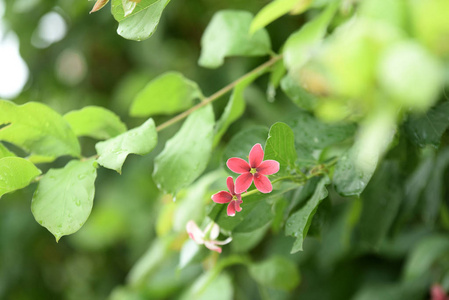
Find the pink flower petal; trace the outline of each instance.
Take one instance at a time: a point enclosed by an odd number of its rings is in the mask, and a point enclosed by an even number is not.
[[[261,144],[257,143],[259,144],[255,144],[250,151],[249,156],[249,164],[251,168],[256,168],[260,165],[263,160],[264,154]]]
[[[233,157],[233,158],[228,159],[226,164],[230,170],[236,173],[242,174],[243,173],[249,172],[251,168],[250,167],[248,163],[244,160],[240,158]]]
[[[265,160],[267,161],[263,161],[257,168],[257,172],[263,175],[270,175],[278,172],[280,167],[280,163],[274,160]]]
[[[221,191],[217,193],[213,195],[212,195],[211,199],[215,202],[217,203],[221,203],[221,204],[230,202],[232,200],[232,196],[229,192],[225,191]]]
[[[186,225],[186,230],[192,240],[193,240],[198,244],[203,244],[204,242],[204,234],[201,230],[192,219]]]
[[[207,241],[204,243],[207,248],[213,251],[215,251],[219,253],[223,252],[222,251],[222,249],[220,247],[216,246],[214,242],[210,241]]]
[[[444,291],[440,285],[438,284],[434,284],[431,288],[431,300],[444,300],[448,299]]]
[[[229,191],[233,196],[235,193],[234,186],[234,182],[233,177],[229,176],[227,179],[227,186]]]
[[[230,243],[232,241],[232,237],[228,237],[226,240],[222,241],[214,241],[214,244],[219,245],[224,245]]]
[[[239,201],[232,201],[235,202],[235,209],[238,213],[239,212],[243,209],[240,207],[240,203],[241,204],[244,202],[241,200],[237,200]]]
[[[253,180],[253,174],[252,174],[248,172],[243,174],[238,177],[237,178],[235,184],[235,190],[236,194],[240,194],[248,190],[249,186],[250,187]]]
[[[272,185],[269,179],[265,176],[259,173],[256,173],[254,177],[254,182],[256,187],[260,192],[265,193],[270,193],[272,190]]]
[[[228,206],[227,209],[227,215],[233,217],[231,216],[235,216],[235,201],[231,201]]]
[[[220,227],[217,225],[219,224],[213,223],[213,225],[210,231],[209,238],[211,240],[215,240],[219,235],[220,231]]]

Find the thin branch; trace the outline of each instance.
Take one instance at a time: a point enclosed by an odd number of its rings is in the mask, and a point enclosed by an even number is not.
[[[260,72],[266,68],[271,66],[281,59],[283,55],[279,55],[273,57],[268,61],[254,69],[238,79],[224,87],[210,96],[204,99],[203,101],[187,110],[181,113],[169,120],[156,127],[156,131],[159,132],[164,129],[172,125],[185,118],[195,111],[201,108],[214,101],[233,89],[238,84],[254,74]]]

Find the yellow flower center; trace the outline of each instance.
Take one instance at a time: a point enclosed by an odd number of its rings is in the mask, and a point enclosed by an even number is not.
[[[250,173],[254,175],[256,172],[257,174],[257,169],[255,168],[251,168]]]

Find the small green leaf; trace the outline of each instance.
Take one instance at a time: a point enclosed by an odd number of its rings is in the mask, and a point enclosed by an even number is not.
[[[363,168],[357,163],[358,152],[356,147],[353,147],[342,155],[337,162],[333,176],[333,183],[337,192],[342,195],[347,196],[355,195],[359,196],[363,192],[371,178],[377,166],[377,161],[369,165],[365,164]]]
[[[32,212],[36,221],[51,232],[55,237],[57,242],[62,236],[74,233],[80,229],[86,221],[91,212],[95,190],[96,169],[94,165],[94,159],[83,161],[73,160],[61,169],[50,169],[40,181],[37,189],[33,196],[31,207]]]
[[[199,98],[203,97],[198,85],[194,82],[186,78],[181,74],[177,72],[168,72],[156,78],[146,85],[146,86],[135,98],[131,106],[130,111],[131,116],[143,117],[161,114],[171,114],[189,109],[193,104],[193,100]]]
[[[150,0],[144,3],[153,3],[145,9],[138,10],[138,6],[134,9],[133,13],[124,19],[120,20],[117,32],[119,35],[127,39],[139,41],[149,38],[155,32],[163,11],[170,0],[160,0],[156,1]],[[122,1],[120,0],[114,0],[117,1]]]
[[[19,157],[12,157],[6,157],[0,158],[0,197],[5,194],[25,187],[36,177],[41,174],[41,171],[37,168],[29,161]]]
[[[419,115],[411,115],[405,123],[405,131],[407,135],[414,144],[423,147],[427,145],[431,145],[437,148],[440,144],[440,141],[443,134],[449,126],[449,102],[445,101],[428,110],[425,114]]]
[[[50,108],[43,104],[34,102],[30,102],[19,106],[10,101],[0,100],[0,125],[6,125],[0,128],[0,139],[16,145],[33,154],[55,157],[65,155],[69,155],[77,157],[80,156],[80,145],[75,135],[66,121],[60,115]]]
[[[219,273],[214,270],[211,270],[198,277],[195,281],[190,287],[183,295],[179,300],[188,300],[192,299],[199,300],[208,300],[212,299],[217,300],[232,300],[234,296],[234,288],[231,277],[225,272]]]
[[[310,52],[320,41],[326,33],[326,29],[330,22],[338,7],[338,1],[336,1],[329,5],[324,12],[322,12],[320,16],[310,21],[289,37],[285,44],[284,51],[284,61],[290,72],[296,72],[306,63],[310,56]]]
[[[250,33],[253,33],[269,24],[283,15],[295,9],[295,13],[298,14],[306,10],[310,5],[312,1],[310,0],[276,0],[271,2],[261,9],[254,18],[251,24],[250,29]]]
[[[123,5],[123,0],[112,0],[111,10],[112,14],[117,21],[120,22],[147,9],[154,4],[154,3],[160,1],[158,0],[150,0],[134,1],[132,2],[137,2],[134,8],[131,13],[130,13],[125,16],[125,9]],[[133,1],[126,0],[126,2],[131,2]]]
[[[402,190],[396,187],[401,186],[399,165],[394,161],[383,161],[378,170],[364,192],[361,196],[362,200],[362,209],[357,228],[360,245],[364,248],[373,249],[377,249],[386,236],[396,216],[403,197]]]
[[[15,154],[10,151],[1,143],[0,144],[0,158],[15,156],[16,156]]]
[[[180,189],[185,187],[192,183],[205,169],[208,163],[212,148],[213,136],[214,116],[211,104],[196,111],[189,116],[175,136],[170,139],[166,144],[164,150],[155,158],[154,167],[153,178],[160,189],[168,193],[176,194]]]
[[[324,177],[319,182],[314,193],[304,206],[294,213],[287,219],[285,229],[285,234],[293,236],[297,238],[290,253],[295,253],[302,250],[303,241],[307,235],[307,233],[314,215],[315,215],[317,209],[322,200],[327,197],[328,193],[326,186],[330,182],[328,177]]]
[[[295,141],[294,134],[291,128],[287,124],[280,122],[278,122],[271,126],[265,148],[265,155],[264,159],[270,159],[278,161],[280,163],[281,169],[290,168],[294,168],[297,155],[295,148]]]
[[[127,130],[126,126],[116,114],[102,107],[88,106],[80,110],[70,112],[64,115],[64,119],[69,123],[76,136],[88,136],[97,139],[102,140],[111,138],[120,134]]]
[[[245,88],[250,85],[253,81],[267,71],[267,68],[258,72],[252,74],[236,85],[222,115],[216,124],[215,129],[214,146],[219,142],[221,137],[226,131],[228,127],[242,115],[245,109],[245,102],[243,97]]]
[[[298,269],[294,262],[281,256],[273,256],[268,259],[264,261],[258,263],[254,263],[249,266],[249,272],[251,275],[260,285],[276,289],[287,290],[287,291],[292,290],[299,284],[300,280],[300,274]]]
[[[201,54],[198,62],[200,66],[211,68],[216,68],[222,65],[225,57],[232,56],[260,56],[269,54],[271,47],[271,43],[267,32],[263,29],[256,32],[252,35],[248,32],[253,17],[251,13],[245,11],[227,10],[223,10],[215,14],[206,29],[201,40]]]
[[[157,143],[157,133],[153,119],[149,118],[145,123],[138,127],[125,132],[120,135],[105,141],[97,143],[95,147],[99,155],[98,162],[103,167],[115,170],[119,173],[121,173],[121,168],[128,155],[132,153],[133,154],[143,155],[147,154],[153,150]]]
[[[285,93],[292,101],[295,104],[300,108],[306,110],[312,110],[316,107],[317,103],[316,97],[308,92],[297,83],[291,76],[287,75],[282,79],[280,83],[282,89]]]

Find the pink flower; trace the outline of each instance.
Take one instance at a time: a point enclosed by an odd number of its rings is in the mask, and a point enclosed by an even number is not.
[[[206,227],[203,232],[192,219],[186,225],[187,232],[192,240],[196,243],[200,245],[204,244],[208,249],[221,253],[222,249],[216,245],[223,245],[227,244],[232,241],[231,236],[224,241],[218,241],[216,240],[219,234],[220,230],[219,226],[216,223],[212,222]]]
[[[239,193],[235,193],[234,184],[233,178],[231,176],[227,178],[227,185],[229,192],[225,191],[221,191],[215,194],[211,197],[214,202],[222,204],[229,203],[227,208],[227,212],[228,216],[235,216],[236,211],[239,212],[243,209],[239,206],[243,202],[241,199],[241,194]]]
[[[434,284],[431,288],[431,300],[447,300],[449,299],[440,284]]]
[[[264,153],[261,145],[256,143],[252,148],[249,154],[249,163],[242,159],[234,157],[229,159],[226,164],[233,172],[241,174],[236,180],[235,185],[235,193],[240,194],[247,191],[253,181],[258,190],[263,193],[270,193],[272,190],[272,185],[270,181],[266,176],[279,172],[279,162],[272,160],[263,161]]]

